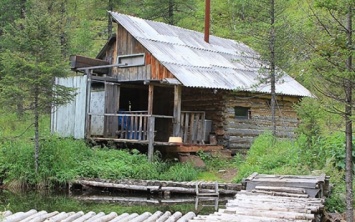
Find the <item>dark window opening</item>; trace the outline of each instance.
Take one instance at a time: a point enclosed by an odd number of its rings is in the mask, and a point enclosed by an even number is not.
[[[235,114],[235,118],[238,119],[250,119],[251,117],[251,112],[249,107],[240,107],[236,106],[238,107],[234,107]]]

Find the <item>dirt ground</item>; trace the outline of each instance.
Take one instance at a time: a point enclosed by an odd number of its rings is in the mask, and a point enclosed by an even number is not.
[[[234,178],[237,174],[237,169],[233,168],[227,168],[229,169],[221,170],[218,172],[218,177],[222,180],[226,182],[232,182]]]

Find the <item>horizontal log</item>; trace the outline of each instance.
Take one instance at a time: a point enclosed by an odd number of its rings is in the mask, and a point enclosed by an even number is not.
[[[258,211],[259,210],[280,211],[290,212],[307,213],[316,213],[320,211],[320,208],[316,206],[309,206],[302,204],[298,204],[296,205],[291,203],[275,204],[269,204],[257,203],[255,202],[251,203],[241,202],[242,203],[233,204],[232,206],[227,204],[227,206],[226,204],[227,210],[246,209],[254,210]]]
[[[292,212],[288,212],[261,210],[258,211],[243,209],[230,210],[226,209],[220,209],[219,212],[222,213],[227,213],[241,215],[257,216],[262,217],[276,218],[285,219],[295,219],[308,220],[312,220],[316,217],[312,214],[302,213]]]
[[[230,221],[237,222],[284,222],[290,221],[295,222],[311,222],[311,220],[297,220],[291,219],[293,220],[274,218],[269,218],[261,216],[262,217],[247,215],[242,215],[234,216],[229,214],[215,213],[216,214],[206,216],[204,215],[200,215],[189,221],[190,222],[212,222],[217,221],[221,222],[222,221],[226,222]]]
[[[307,198],[310,196],[307,194],[299,194],[295,193],[281,192],[272,191],[256,190],[252,190],[252,192],[257,193],[267,194],[271,196],[279,196],[292,197],[303,198]]]
[[[282,192],[289,193],[302,194],[306,194],[306,190],[302,188],[292,187],[279,187],[263,186],[256,186],[255,189],[258,190],[271,191]]]
[[[163,192],[167,191],[173,193],[175,193],[196,194],[196,190],[195,187],[191,188],[181,187],[171,187],[155,185],[155,186],[134,185],[130,184],[121,184],[106,182],[89,181],[85,180],[77,180],[72,182],[74,184],[79,184],[87,186],[98,187],[112,188],[116,189],[131,190],[141,191],[158,192]],[[222,194],[229,195],[234,194],[238,191],[234,190],[219,190],[219,193]],[[201,193],[215,193],[215,189],[199,189],[200,194]]]

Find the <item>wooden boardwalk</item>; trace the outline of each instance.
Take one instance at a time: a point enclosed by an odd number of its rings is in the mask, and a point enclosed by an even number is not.
[[[190,220],[190,222],[215,221],[242,222],[285,222],[289,221],[300,222],[320,222],[323,214],[325,195],[329,189],[329,179],[325,175],[317,176],[296,176],[260,175],[255,173],[243,181],[245,190],[241,191],[236,195],[234,200],[230,200],[226,205],[226,209],[219,209],[218,212],[208,215],[199,215]]]

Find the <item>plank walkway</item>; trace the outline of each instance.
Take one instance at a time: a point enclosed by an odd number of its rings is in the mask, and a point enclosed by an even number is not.
[[[239,191],[234,200],[229,200],[226,205],[226,209],[220,209],[215,213],[208,215],[199,215],[188,221],[191,222],[207,222],[211,221],[246,222],[285,222],[289,221],[300,222],[320,222],[323,214],[325,197],[329,190],[329,178],[324,175],[318,176],[293,176],[265,175],[254,173],[243,181],[245,190]]]

